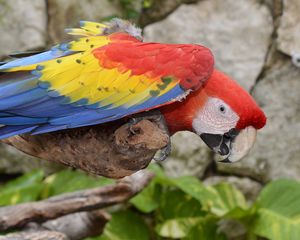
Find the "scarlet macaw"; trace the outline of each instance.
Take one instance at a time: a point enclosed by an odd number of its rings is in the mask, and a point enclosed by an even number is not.
[[[257,129],[262,128],[266,122],[266,117],[250,95],[235,82],[227,76],[214,68],[214,59],[210,50],[202,46],[193,44],[165,44],[150,42],[143,42],[139,29],[125,21],[116,19],[106,24],[82,21],[79,28],[66,30],[69,34],[82,36],[74,41],[54,46],[51,50],[41,53],[11,61],[1,66],[0,87],[0,138],[6,138],[14,135],[27,133],[38,134],[108,122],[153,109],[158,109],[164,116],[168,127],[171,133],[184,130],[192,131],[199,135],[210,148],[224,156],[226,162],[233,162],[238,160],[248,153],[254,142]]]

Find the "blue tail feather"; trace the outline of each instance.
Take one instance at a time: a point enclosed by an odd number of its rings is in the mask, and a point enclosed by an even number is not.
[[[5,127],[0,127],[0,139],[4,139],[12,136],[22,134],[29,133],[34,129],[38,126],[36,126],[4,126]]]

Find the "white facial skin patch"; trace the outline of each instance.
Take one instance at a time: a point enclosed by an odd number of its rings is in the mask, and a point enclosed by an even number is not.
[[[231,129],[235,127],[240,117],[222,100],[217,98],[209,97],[206,103],[198,113],[192,123],[193,128],[195,132],[199,135],[202,133],[219,134],[223,134],[227,132]]]

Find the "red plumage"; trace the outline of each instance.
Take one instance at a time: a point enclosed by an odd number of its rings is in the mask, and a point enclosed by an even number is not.
[[[243,129],[247,126],[252,126],[258,129],[262,128],[266,122],[266,118],[264,113],[256,103],[254,99],[250,96],[251,95],[229,77],[223,73],[215,70],[211,77],[211,81],[208,81],[204,89],[204,90],[209,96],[213,96],[222,99],[238,114],[240,118],[238,122],[236,127],[239,129]]]
[[[266,116],[247,91],[246,91],[234,81],[223,73],[216,70],[215,69],[203,88],[189,94],[184,101],[162,107],[162,110],[171,132],[174,133],[178,131],[187,130],[192,131],[192,122],[198,112],[204,105],[208,97],[216,97],[221,99],[225,102],[238,114],[239,118],[236,128],[239,129],[243,129],[248,126],[252,126],[258,129],[262,128],[266,123]]]
[[[93,51],[95,57],[99,60],[101,65],[106,68],[119,67],[123,69],[121,70],[127,69],[131,70],[132,75],[138,75],[145,74],[150,77],[165,76],[170,76],[180,80],[180,86],[185,90],[189,89],[194,90],[199,89],[213,70],[213,65],[214,61],[213,56],[209,49],[206,48],[199,45],[189,44],[171,44],[149,43],[143,43],[123,33],[116,33],[111,36],[112,43]]]
[[[192,122],[195,116],[205,103],[208,97],[215,97],[221,99],[231,107],[237,114],[239,118],[236,128],[242,129],[248,126],[252,126],[258,129],[263,127],[266,122],[266,118],[263,112],[257,105],[252,97],[241,87],[234,81],[224,74],[218,71],[213,69],[213,57],[210,51],[206,48],[198,45],[190,44],[176,44],[144,43],[139,41],[127,34],[121,33],[111,34],[112,43],[93,51],[95,57],[99,59],[100,64],[106,68],[110,68],[117,67],[121,73],[130,69],[133,75],[145,75],[151,78],[166,76],[174,77],[180,81],[180,86],[185,90],[194,90],[183,101],[159,107],[165,116],[165,117],[171,132],[186,130],[192,131]]]
[[[175,44],[145,43],[134,37],[139,31],[126,22],[115,19],[99,32],[100,25],[89,22],[83,22],[83,29],[79,31],[83,33],[84,37],[69,44],[62,44],[48,52],[5,64],[0,69],[10,72],[4,76],[11,80],[15,77],[14,72],[22,70],[26,78],[20,78],[16,89],[14,80],[11,85],[3,85],[2,93],[6,94],[7,88],[12,90],[12,94],[2,98],[0,107],[3,115],[0,125],[6,125],[0,129],[0,138],[26,133],[42,133],[83,126],[94,125],[116,120],[137,113],[154,109],[159,109],[164,116],[171,133],[183,130],[188,130],[196,133],[216,152],[227,157],[228,162],[237,161],[247,154],[253,145],[255,139],[256,129],[262,128],[266,122],[266,117],[250,95],[234,81],[224,74],[214,69],[214,57],[208,48],[193,44]],[[57,93],[68,101],[58,102]],[[60,55],[54,57],[52,51],[59,49]],[[29,90],[26,84],[29,79],[33,81]],[[28,108],[23,109],[25,103],[30,103]],[[46,97],[47,101],[37,101]],[[78,33],[78,29],[72,30]]]

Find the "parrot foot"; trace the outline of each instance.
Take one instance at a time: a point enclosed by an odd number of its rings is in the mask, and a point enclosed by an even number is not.
[[[156,123],[160,129],[162,129],[169,135],[170,135],[164,118],[162,114],[157,110],[147,112],[136,115],[130,119],[128,124],[129,126],[129,130],[132,134],[136,134],[136,133],[133,126],[141,121],[145,119],[152,121]],[[159,151],[157,155],[153,159],[158,162],[165,160],[170,154],[171,150],[171,142],[169,137],[169,140],[166,146],[160,150]]]
[[[157,158],[156,155],[153,159],[158,162],[164,161],[170,154],[171,152],[171,141],[169,141],[166,147],[162,148],[159,152]]]
[[[133,126],[135,125],[144,119],[146,118],[143,117],[132,117],[129,121],[128,126],[129,124],[129,130],[132,134],[136,134],[136,133]]]
[[[129,125],[129,129],[131,133],[135,134],[135,132],[133,126],[140,122],[141,121],[146,119],[155,122],[158,126],[158,127],[162,129],[166,132],[169,133],[169,132],[165,123],[165,121],[162,114],[158,111],[149,111],[151,112],[142,113],[134,116],[130,118],[128,125]]]

